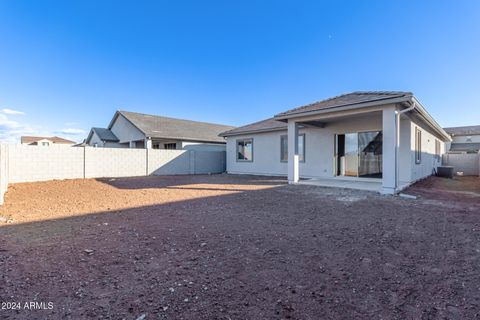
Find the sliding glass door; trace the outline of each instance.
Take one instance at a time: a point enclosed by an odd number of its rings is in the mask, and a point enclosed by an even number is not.
[[[349,134],[345,134],[345,151],[343,164],[344,166],[344,176],[358,176],[358,137],[356,133],[351,133]]]
[[[383,137],[381,131],[372,131],[370,132],[365,132],[351,133],[336,135],[336,175],[341,176],[380,178],[382,177],[382,145]]]
[[[382,178],[382,148],[383,136],[381,131],[377,131],[373,132],[366,132],[358,133],[359,151],[359,165],[358,176],[361,177],[378,178]]]

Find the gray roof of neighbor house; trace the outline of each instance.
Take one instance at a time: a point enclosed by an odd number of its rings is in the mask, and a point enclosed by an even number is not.
[[[260,121],[240,127],[221,133],[220,135],[224,137],[234,135],[239,135],[243,133],[261,132],[265,131],[286,130],[287,128],[287,123],[282,121],[275,120],[274,118],[270,118],[265,120]]]
[[[450,151],[459,151],[474,152],[478,152],[480,149],[480,143],[452,143],[450,149]]]
[[[394,91],[359,91],[345,94],[344,94],[330,98],[306,105],[295,108],[275,115],[275,118],[293,115],[321,110],[349,106],[357,104],[370,103],[391,99],[402,98],[408,99],[414,95],[410,92]]]
[[[63,138],[55,136],[50,137],[36,136],[21,136],[21,143],[24,144],[29,144],[34,143],[41,140],[46,139],[51,141],[55,144],[75,144],[78,142],[73,141]]]
[[[94,131],[101,140],[104,141],[118,142],[119,140],[111,130],[104,128],[92,127],[92,131]]]
[[[225,140],[219,136],[219,133],[233,129],[235,127],[225,125],[202,122],[151,115],[125,111],[117,111],[116,115],[109,126],[109,130],[118,114],[123,116],[148,137],[153,138],[176,139],[181,140],[218,143],[225,143]]]
[[[480,125],[476,125],[478,126],[472,126],[454,127],[444,128],[445,131],[451,135],[456,136],[475,135],[480,135]]]

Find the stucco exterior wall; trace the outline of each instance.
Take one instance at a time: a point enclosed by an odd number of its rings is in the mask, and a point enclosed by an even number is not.
[[[425,126],[417,123],[408,118],[403,118],[401,121],[399,156],[399,183],[400,187],[404,187],[431,175],[436,168],[442,163],[442,155],[446,152],[447,144],[435,136],[426,129]],[[416,131],[417,127],[422,132],[421,155],[421,162],[417,165],[415,158],[415,147]],[[436,156],[436,141],[439,141],[440,145],[440,157]]]
[[[232,173],[269,175],[287,175],[287,162],[280,162],[280,136],[284,135],[288,132],[286,131],[252,134],[232,137],[227,137],[227,172]],[[253,162],[241,162],[236,160],[236,141],[240,139],[245,139],[247,138],[253,138]],[[309,151],[307,147],[307,152]]]
[[[405,117],[401,119],[400,124],[400,141],[398,155],[399,162],[398,171],[398,182],[401,187],[406,187],[411,183],[412,179],[412,169],[414,162],[412,163],[412,159],[414,161],[414,144],[412,148],[412,123],[410,119]],[[412,151],[413,153],[413,159],[412,156]],[[414,143],[414,137],[413,140]]]
[[[301,128],[298,134],[305,134],[305,162],[300,162],[299,167],[301,177],[334,177],[334,160],[335,134],[341,134],[362,131],[371,131],[382,130],[382,118],[381,114],[376,113],[374,114],[329,122],[325,128]],[[260,133],[237,136],[227,138],[227,172],[234,173],[268,175],[287,175],[287,162],[280,162],[280,136],[287,134],[287,130],[264,133]],[[240,162],[236,160],[236,140],[244,138],[253,138],[253,162]]]
[[[471,135],[469,136],[453,136],[452,138],[452,142],[455,143],[480,143],[480,135]],[[470,138],[470,141],[466,141],[469,140]]]
[[[119,143],[125,143],[130,141],[145,140],[145,135],[133,125],[124,117],[120,114],[115,121],[112,126],[111,130],[119,140]]]
[[[299,164],[300,177],[311,178],[329,178],[334,176],[334,159],[335,135],[354,132],[383,130],[382,116],[377,114],[366,115],[328,123],[325,128],[304,128],[299,130],[299,134],[305,133],[306,146],[305,157],[305,162]],[[287,162],[280,162],[280,136],[288,134],[286,130],[273,132],[250,134],[227,138],[227,172],[242,174],[278,175],[287,176]],[[435,140],[440,141],[440,155],[445,154],[446,144],[432,134],[422,125],[417,124],[407,117],[403,117],[400,122],[400,143],[398,153],[398,172],[399,186],[404,186],[431,175],[434,169],[441,164],[441,156],[437,157],[435,153]],[[253,162],[241,162],[236,160],[236,140],[253,138]],[[415,163],[415,130],[418,126],[422,133],[422,160],[420,164]],[[395,162],[394,156],[390,161]],[[394,177],[394,173],[389,175]],[[384,168],[384,177],[386,176]]]
[[[164,149],[166,144],[172,143],[176,143],[176,149],[179,150],[205,151],[226,151],[226,144],[222,144],[208,143],[188,141],[178,140],[160,140],[154,139],[151,144],[160,144],[160,149]]]
[[[445,144],[427,130],[424,126],[414,122],[411,122],[410,131],[410,142],[411,140],[410,148],[411,152],[410,153],[411,178],[410,183],[420,180],[433,174],[433,169],[441,165],[441,157],[445,152]],[[415,161],[415,131],[417,127],[422,133],[421,154],[421,161],[418,165]],[[440,141],[440,157],[436,157],[435,152],[435,141]],[[405,165],[402,162],[401,165]]]
[[[88,145],[93,146],[95,146],[95,144],[99,147],[104,147],[104,145],[103,141],[101,141],[98,135],[94,132],[93,132],[89,142]]]
[[[97,147],[116,148],[127,148],[129,147],[128,144],[122,144],[114,142],[106,141],[102,141],[96,133],[97,132],[93,132],[88,145],[93,147],[96,143],[97,145]]]

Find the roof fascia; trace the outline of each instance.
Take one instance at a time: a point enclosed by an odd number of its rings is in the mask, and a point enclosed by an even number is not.
[[[424,119],[428,123],[431,128],[435,130],[438,134],[444,138],[444,142],[448,142],[452,140],[451,136],[442,128],[426,110],[420,102],[413,96],[412,95],[411,99],[413,103],[415,103],[416,108],[415,108]]]
[[[85,142],[87,145],[90,141],[93,135],[94,131],[94,130],[92,127],[91,129],[88,136],[87,135],[87,140],[86,138]]]
[[[168,140],[172,140],[186,142],[195,142],[202,143],[221,144],[225,144],[225,142],[221,141],[219,141],[205,140],[181,137],[174,137],[156,136],[148,136],[147,139],[156,139],[161,140],[159,139]]]
[[[265,129],[249,130],[240,132],[232,133],[223,133],[219,135],[223,137],[236,136],[248,134],[261,133],[269,132],[282,131],[287,131],[287,127],[283,128],[271,128]]]

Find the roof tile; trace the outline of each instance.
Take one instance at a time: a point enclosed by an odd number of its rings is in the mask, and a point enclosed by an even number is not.
[[[456,127],[444,128],[445,131],[451,135],[457,136],[466,135],[480,135],[480,125],[476,125],[478,126],[470,126]]]
[[[155,138],[179,139],[180,140],[224,143],[226,141],[218,135],[222,132],[233,129],[235,127],[231,126],[210,123],[187,120],[166,117],[125,111],[119,111],[119,113],[125,117],[148,137]]]
[[[281,117],[300,113],[316,111],[323,109],[327,109],[363,103],[378,101],[388,99],[403,97],[412,96],[412,92],[392,91],[359,91],[345,94],[323,100],[296,108],[278,114],[274,117]]]

